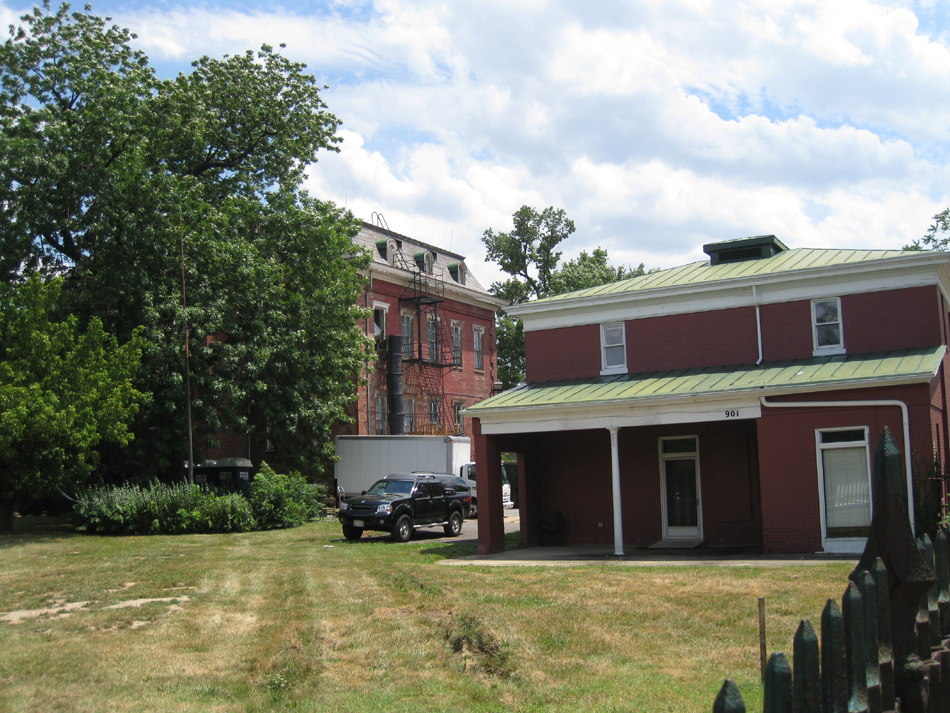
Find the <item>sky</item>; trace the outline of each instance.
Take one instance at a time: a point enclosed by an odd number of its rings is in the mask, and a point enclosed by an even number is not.
[[[324,153],[309,170],[307,186],[312,195],[337,202],[371,223],[380,213],[391,230],[467,256],[470,269],[485,285],[503,276],[485,258],[482,232],[511,230],[511,216],[521,205],[564,208],[577,230],[563,245],[565,260],[602,246],[614,264],[666,268],[704,259],[703,243],[772,233],[790,247],[896,249],[924,235],[934,215],[950,204],[950,3],[933,0],[727,0],[451,0],[238,1],[92,0],[92,11],[130,29],[163,78],[188,71],[194,59],[283,44],[288,58],[304,62],[326,88],[322,97],[342,123],[340,154]],[[33,4],[0,0],[0,22],[7,27]]]

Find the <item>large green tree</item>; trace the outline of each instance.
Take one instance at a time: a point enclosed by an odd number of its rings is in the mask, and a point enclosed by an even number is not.
[[[643,263],[636,268],[609,265],[607,250],[597,247],[591,255],[584,251],[575,259],[558,268],[562,252],[555,249],[575,231],[575,226],[562,209],[549,207],[540,212],[529,206],[522,206],[513,216],[513,230],[497,233],[490,229],[485,231],[482,238],[487,248],[488,257],[510,276],[507,280],[491,284],[490,291],[514,304],[579,290],[645,274]],[[500,309],[497,315],[497,347],[499,378],[504,388],[512,388],[525,380],[525,342],[522,322]]]
[[[104,441],[125,446],[132,437],[129,427],[143,396],[133,388],[132,378],[139,364],[141,339],[137,333],[121,348],[114,337],[105,333],[99,320],[93,319],[81,330],[76,317],[57,318],[57,301],[62,280],[45,283],[37,274],[18,286],[0,284],[0,466],[0,532],[12,532],[14,503],[20,498],[48,494],[54,489],[86,480],[98,462],[98,446]]]
[[[331,426],[342,418],[355,395],[352,385],[362,363],[364,341],[356,328],[363,256],[355,255],[352,240],[360,225],[350,214],[305,194],[300,184],[320,150],[336,150],[338,119],[324,107],[314,76],[267,45],[256,52],[194,61],[191,73],[159,80],[145,55],[129,46],[133,34],[87,12],[72,12],[67,4],[52,11],[48,4],[26,16],[0,50],[0,256],[0,278],[11,284],[28,270],[67,275],[62,298],[82,322],[97,318],[122,341],[141,325],[144,357],[135,385],[148,396],[138,417],[127,471],[148,464],[162,471],[179,466],[186,455],[185,326],[191,333],[191,400],[198,430],[207,437],[222,429],[268,439],[288,464],[314,472],[316,461],[332,451]],[[187,293],[187,309],[182,304],[183,280]]]

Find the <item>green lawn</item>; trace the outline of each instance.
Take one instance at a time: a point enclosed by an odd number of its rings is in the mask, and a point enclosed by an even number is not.
[[[850,565],[839,564],[781,569],[723,568],[491,568],[438,566],[439,560],[473,552],[475,543],[428,540],[399,545],[383,541],[346,543],[336,522],[320,522],[289,530],[230,535],[99,537],[76,534],[62,520],[18,519],[19,535],[0,537],[0,711],[462,711],[709,711],[724,677],[736,678],[751,712],[759,709],[757,596],[766,596],[770,651],[787,650],[800,618],[818,619],[827,597],[841,597]]]

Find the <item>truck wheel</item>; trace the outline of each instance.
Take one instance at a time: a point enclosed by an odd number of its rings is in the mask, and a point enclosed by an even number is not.
[[[455,537],[461,533],[463,519],[461,514],[457,509],[450,514],[448,522],[444,527],[444,533],[446,536]]]
[[[412,538],[413,530],[412,521],[408,515],[402,515],[397,521],[392,531],[392,539],[397,542],[407,542]]]
[[[359,528],[348,525],[343,525],[342,528],[343,535],[347,541],[353,541],[359,540],[364,531],[363,528]]]

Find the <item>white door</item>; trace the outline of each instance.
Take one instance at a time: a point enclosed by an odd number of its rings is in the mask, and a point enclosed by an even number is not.
[[[663,540],[693,540],[702,539],[702,522],[700,476],[698,452],[698,437],[693,437],[660,438],[660,458]]]

